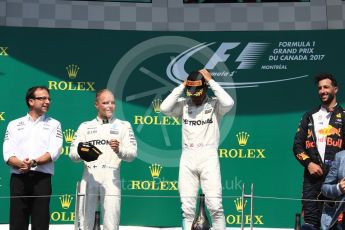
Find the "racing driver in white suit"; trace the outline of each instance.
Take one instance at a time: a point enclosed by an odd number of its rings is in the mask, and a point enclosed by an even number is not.
[[[81,161],[77,148],[80,142],[87,142],[92,144],[98,148],[102,153],[97,160],[88,162],[84,161],[84,170],[81,183],[81,193],[86,192],[85,199],[81,199],[81,204],[79,208],[79,216],[75,216],[79,221],[79,229],[86,230],[93,230],[95,212],[100,205],[102,209],[103,225],[103,230],[117,230],[119,226],[121,194],[120,169],[121,160],[131,161],[136,157],[137,151],[137,144],[131,126],[129,122],[120,120],[114,117],[113,113],[115,109],[115,101],[112,92],[106,89],[97,92],[95,106],[98,112],[97,117],[93,120],[82,123],[79,127],[71,145],[70,158],[74,161]]]
[[[182,153],[180,161],[179,176],[179,180],[178,184],[183,214],[183,229],[190,230],[195,214],[196,199],[200,184],[206,200],[206,205],[210,213],[214,230],[226,230],[225,218],[222,203],[222,190],[220,169],[218,155],[218,151],[220,133],[219,128],[221,117],[233,107],[234,102],[230,95],[216,82],[212,79],[211,74],[204,69],[190,73],[186,81],[174,89],[168,97],[161,103],[161,111],[167,115],[182,118]],[[207,92],[208,86],[213,90],[215,97],[208,97]],[[185,90],[187,97],[181,97]]]

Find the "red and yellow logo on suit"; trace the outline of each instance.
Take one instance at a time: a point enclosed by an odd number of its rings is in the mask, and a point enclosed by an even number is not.
[[[297,158],[300,160],[305,161],[305,160],[311,158],[306,154],[304,153],[306,152],[301,152],[303,153],[297,154]]]

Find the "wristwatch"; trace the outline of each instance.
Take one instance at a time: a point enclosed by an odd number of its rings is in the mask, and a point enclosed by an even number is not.
[[[36,160],[33,159],[31,164],[31,168],[37,167],[37,165],[38,165]]]

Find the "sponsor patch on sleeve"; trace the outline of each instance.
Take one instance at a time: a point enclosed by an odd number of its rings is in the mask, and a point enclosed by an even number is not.
[[[303,153],[297,154],[297,158],[300,160],[305,161],[305,160],[311,158],[306,154],[304,153],[306,152],[301,152]]]

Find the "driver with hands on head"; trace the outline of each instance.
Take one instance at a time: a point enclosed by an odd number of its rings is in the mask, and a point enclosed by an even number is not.
[[[233,106],[234,102],[230,95],[215,81],[212,79],[211,74],[205,69],[191,72],[186,80],[174,89],[161,104],[161,111],[167,115],[182,118],[182,153],[180,161],[179,174],[179,190],[183,214],[183,229],[190,230],[195,214],[196,199],[200,184],[203,192],[205,195],[206,205],[210,213],[214,230],[225,230],[226,227],[224,213],[222,205],[222,193],[221,176],[218,155],[218,150],[220,134],[219,127],[221,119]],[[208,86],[213,90],[215,97],[207,97]],[[186,98],[181,95],[186,91]]]
[[[81,201],[82,205],[79,206],[79,216],[77,216],[80,229],[89,230],[93,228],[95,212],[100,204],[102,209],[103,225],[103,230],[117,230],[119,226],[121,195],[120,168],[120,164],[122,160],[130,162],[133,161],[137,154],[137,143],[133,131],[129,122],[114,117],[115,103],[114,95],[108,89],[104,89],[97,92],[95,106],[98,112],[97,117],[91,121],[87,121],[81,124],[78,129],[71,145],[70,158],[74,161],[79,161],[84,160],[84,170],[81,183],[81,187],[87,195]]]

